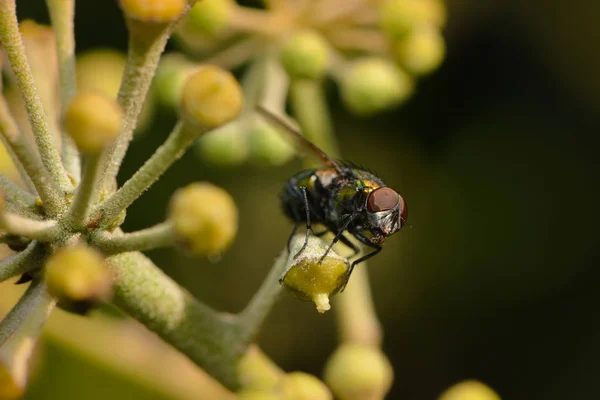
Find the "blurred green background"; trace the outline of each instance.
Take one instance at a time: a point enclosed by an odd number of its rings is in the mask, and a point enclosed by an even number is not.
[[[506,399],[600,399],[600,322],[597,317],[600,275],[598,161],[600,125],[600,2],[588,1],[448,0],[447,56],[439,71],[419,82],[415,95],[402,108],[368,119],[350,116],[341,106],[335,89],[328,93],[343,157],[375,170],[407,199],[410,225],[389,240],[381,254],[369,263],[375,303],[385,331],[384,349],[395,367],[395,382],[389,399],[432,399],[456,381],[471,378],[482,380]],[[162,221],[171,192],[193,180],[207,180],[223,186],[233,194],[242,216],[237,241],[218,263],[190,258],[171,250],[150,252],[155,262],[197,296],[215,307],[238,312],[263,280],[273,260],[283,246],[291,225],[279,210],[278,193],[287,179],[301,168],[300,159],[280,168],[211,168],[190,152],[130,208],[124,229],[131,231]],[[319,315],[311,304],[298,302],[286,295],[273,311],[258,340],[265,351],[286,370],[301,370],[320,375],[324,362],[336,346],[333,312]],[[27,399],[168,398],[147,386],[121,377],[50,341],[44,349],[45,358]],[[126,48],[127,33],[116,1],[78,2],[75,31],[78,51],[99,47]],[[174,122],[174,114],[158,111],[151,129],[132,146],[120,176],[123,183],[165,138]],[[19,17],[48,21],[43,0],[18,0]],[[119,348],[107,348],[103,351],[119,355]]]

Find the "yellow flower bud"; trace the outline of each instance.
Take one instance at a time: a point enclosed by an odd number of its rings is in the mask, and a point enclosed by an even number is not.
[[[235,119],[241,111],[243,104],[243,92],[238,82],[231,73],[216,66],[206,65],[197,69],[185,82],[181,99],[181,108],[184,119],[192,124],[202,126],[206,128],[214,128]]]
[[[359,115],[371,115],[398,105],[405,100],[412,94],[413,84],[409,76],[388,60],[376,58],[365,58],[355,62],[346,73],[341,84],[341,92],[343,100],[350,110]]]
[[[79,55],[76,60],[76,66],[77,90],[81,92],[94,91],[100,92],[111,98],[116,99],[120,85],[126,61],[126,56],[121,52],[110,49],[95,49]]]
[[[126,15],[130,18],[144,22],[163,23],[167,23],[176,20],[183,12],[187,4],[187,0],[120,0],[121,7]]]
[[[240,382],[243,388],[257,390],[263,392],[272,392],[276,387],[283,375],[283,371],[259,349],[256,347],[252,346],[241,359],[237,369]]]
[[[332,400],[333,396],[325,384],[320,380],[314,376],[303,372],[293,372],[285,375],[281,382],[280,392],[285,400]]]
[[[349,267],[348,260],[340,256],[332,250],[320,263],[321,256],[325,253],[328,246],[325,242],[315,237],[311,236],[305,249],[295,258],[291,257],[291,264],[284,275],[283,286],[295,297],[304,301],[313,301],[320,313],[330,310],[329,297],[342,289],[347,279]],[[302,233],[293,237],[290,255],[295,255],[303,245],[305,237]]]
[[[372,400],[383,399],[391,387],[393,379],[393,369],[386,356],[377,347],[358,344],[349,344],[341,344],[327,362],[324,373],[324,379],[335,395],[339,400]]]
[[[294,78],[315,79],[321,78],[325,73],[329,64],[329,46],[327,42],[321,35],[316,32],[311,30],[296,33],[287,39],[282,46],[280,55],[282,64],[289,75]]]
[[[121,108],[115,100],[112,100],[99,93],[89,92],[77,94],[70,104],[64,116],[64,126],[66,131],[73,139],[81,151],[92,153],[97,153],[114,140],[121,133],[123,113]]]
[[[479,381],[471,380],[467,380],[454,385],[445,391],[437,400],[501,400],[500,396],[487,386]]]
[[[380,3],[380,25],[384,31],[395,38],[400,38],[417,26],[430,25],[439,28],[443,27],[446,17],[446,12],[443,3],[439,0],[385,0]]]
[[[175,109],[178,107],[184,84],[191,72],[193,72],[194,66],[183,54],[177,53],[171,53],[163,56],[159,64],[153,83],[153,91],[160,102],[170,108]]]
[[[44,275],[49,293],[57,299],[62,307],[68,310],[78,312],[86,312],[90,307],[110,299],[112,292],[112,274],[105,264],[102,255],[92,248],[82,245],[60,249],[49,257],[45,264]]]
[[[212,184],[205,182],[191,184],[176,191],[171,199],[170,208],[170,217],[173,222],[173,229],[185,249],[195,255],[213,255],[220,254],[229,247],[235,237],[238,227],[238,214],[236,206],[230,195],[224,190]]]
[[[280,396],[268,391],[264,391],[253,389],[245,389],[241,391],[236,393],[238,400],[284,400]]]
[[[202,0],[197,2],[186,16],[182,22],[183,29],[194,34],[214,36],[220,32],[226,27],[236,3],[231,0]]]
[[[200,136],[196,143],[196,147],[197,153],[202,160],[217,166],[232,166],[239,165],[246,161],[248,157],[248,142],[246,134],[236,122],[233,122]]]
[[[445,45],[443,37],[437,29],[429,26],[425,26],[415,30],[394,44],[394,51],[397,61],[409,72],[416,75],[425,75],[436,69],[441,63],[445,54]]]

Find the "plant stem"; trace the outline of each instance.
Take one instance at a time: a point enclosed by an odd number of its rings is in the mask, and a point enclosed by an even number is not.
[[[37,156],[25,138],[19,131],[15,122],[10,113],[4,97],[0,95],[0,131],[9,149],[18,157],[19,163],[24,169],[34,185],[50,215],[56,215],[64,206],[64,200],[59,195],[58,191],[55,187],[53,181]]]
[[[166,275],[140,252],[129,252],[110,257],[106,259],[116,275],[114,286],[115,294],[114,303],[149,328],[230,389],[238,388],[237,364],[246,349],[244,344],[239,340],[239,330],[235,324],[235,318],[229,314],[219,313],[198,301]]]
[[[88,156],[85,162],[83,177],[79,185],[73,202],[65,218],[68,224],[76,229],[82,229],[86,224],[91,206],[95,201],[95,196],[98,191],[97,188],[101,176],[100,165],[101,154],[93,154]]]
[[[198,128],[187,127],[184,123],[179,122],[175,127],[167,139],[134,175],[120,188],[110,197],[95,209],[102,213],[99,225],[103,226],[116,218],[122,211],[128,207],[164,173],[174,162],[180,158],[198,136],[201,133]]]
[[[43,246],[41,243],[34,241],[29,244],[25,250],[14,254],[0,261],[0,282],[4,282],[6,280],[38,268],[42,264],[44,252]]]
[[[162,247],[170,246],[174,244],[174,236],[172,228],[172,224],[169,220],[151,227],[135,232],[118,235],[114,234],[112,235],[102,231],[92,234],[90,242],[97,248],[107,255],[114,255],[120,253],[134,251],[144,251]]]
[[[61,116],[75,94],[76,88],[74,21],[75,4],[74,0],[46,0],[47,5],[54,30],[57,44],[57,55],[60,83],[60,94]],[[62,139],[62,158],[66,169],[75,179],[79,180],[81,171],[80,158],[79,153],[72,139],[63,132]]]
[[[69,191],[72,187],[66,173],[52,137],[48,121],[45,115],[43,106],[29,65],[26,57],[18,25],[16,13],[16,5],[14,0],[0,0],[0,40],[9,61],[28,113],[32,129],[44,167],[62,190]]]
[[[0,174],[0,187],[6,200],[12,203],[18,204],[21,206],[27,207],[35,205],[35,196],[28,192],[22,189],[22,188],[2,174]]]
[[[32,219],[16,214],[5,211],[0,216],[0,228],[1,228],[11,234],[22,236],[35,240],[46,242],[51,241],[59,236],[60,230],[56,221],[52,220],[38,220]]]

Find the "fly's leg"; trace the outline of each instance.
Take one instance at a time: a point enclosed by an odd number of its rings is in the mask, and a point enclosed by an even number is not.
[[[311,231],[310,212],[309,205],[306,192],[306,187],[303,186],[299,188],[302,192],[305,209],[306,215],[306,227],[307,229],[304,243],[300,250],[294,255],[294,259],[298,257],[305,249],[308,243],[309,236]]]
[[[344,291],[349,281],[351,275],[355,266],[360,263],[376,255],[382,250],[382,246],[380,244],[376,244],[372,242],[365,236],[357,232],[351,233],[362,243],[374,249],[374,251],[365,255],[358,259],[353,262],[352,263],[348,272],[346,280],[340,292]]]
[[[325,252],[321,257],[318,262],[321,263],[330,251],[335,244],[340,240],[343,235],[343,234],[351,223],[353,221],[357,218],[359,214],[355,213],[348,216],[346,220],[340,229],[339,229],[331,243]],[[342,242],[344,242],[343,239]]]
[[[340,243],[341,242],[353,251],[353,254],[346,258],[352,258],[356,256],[360,251],[360,248],[350,241],[345,235],[341,235],[339,239]]]

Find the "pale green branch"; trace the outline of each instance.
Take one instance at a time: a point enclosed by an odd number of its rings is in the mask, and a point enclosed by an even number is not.
[[[0,0],[0,41],[6,54],[26,107],[38,149],[44,166],[62,190],[69,191],[72,187],[62,163],[59,153],[56,148],[38,91],[30,67],[28,63],[19,29],[16,13],[16,5],[14,0]]]
[[[51,220],[38,220],[32,219],[13,213],[5,211],[0,216],[0,228],[8,233],[25,237],[43,242],[49,242],[59,237],[61,231],[57,221]]]
[[[162,247],[172,246],[174,243],[174,235],[171,222],[167,221],[151,227],[135,232],[120,234],[112,234],[102,231],[94,232],[91,236],[90,243],[107,255],[112,255],[125,252],[138,251],[144,251]]]
[[[76,229],[82,229],[87,221],[92,204],[94,204],[101,176],[101,154],[94,154],[89,156],[85,161],[83,177],[78,187],[72,204],[65,218],[68,224]]]
[[[9,179],[4,175],[0,173],[0,189],[2,190],[4,197],[7,201],[21,205],[26,207],[35,205],[35,196],[21,188],[21,187]]]
[[[45,252],[41,243],[34,241],[29,244],[25,250],[14,254],[0,261],[0,282],[1,282],[14,277],[33,270],[41,266]]]

